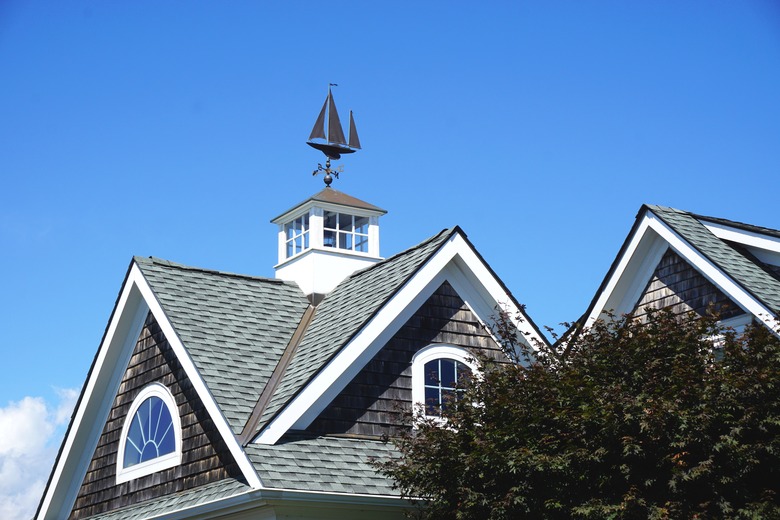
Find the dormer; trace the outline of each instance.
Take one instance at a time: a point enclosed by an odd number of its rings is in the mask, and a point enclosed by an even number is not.
[[[275,268],[276,278],[296,282],[306,295],[328,293],[341,281],[356,271],[382,260],[379,251],[379,231],[378,218],[387,211],[338,191],[329,186],[271,221],[278,226],[278,262]]]

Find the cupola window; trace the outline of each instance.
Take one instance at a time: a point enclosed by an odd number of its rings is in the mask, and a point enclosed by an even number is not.
[[[309,249],[309,215],[308,213],[290,222],[285,224],[284,229],[286,240],[286,257],[289,258]]]
[[[178,465],[181,461],[181,429],[178,408],[173,397],[163,384],[154,383],[141,390],[128,411],[121,434],[117,459],[117,482],[123,482]]]
[[[463,348],[447,345],[432,345],[419,351],[414,357],[412,363],[412,390],[414,403],[424,405],[425,415],[434,417],[441,416],[443,411],[457,401],[465,390],[465,385],[476,372],[477,368],[472,357]]]
[[[323,242],[325,247],[330,247],[366,253],[369,251],[369,218],[342,213],[327,211],[324,214],[324,229]]]

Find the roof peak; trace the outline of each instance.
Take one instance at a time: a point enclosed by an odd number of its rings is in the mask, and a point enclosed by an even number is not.
[[[310,203],[324,203],[338,205],[366,211],[380,215],[386,214],[387,210],[381,208],[328,186],[326,187],[277,216],[270,221],[276,223],[302,207]]]

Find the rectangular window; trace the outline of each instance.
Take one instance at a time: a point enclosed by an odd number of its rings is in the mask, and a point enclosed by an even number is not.
[[[327,247],[334,247],[340,249],[368,253],[368,236],[369,218],[334,212],[326,211],[324,217],[324,245]]]
[[[307,214],[285,224],[284,228],[286,240],[286,257],[289,258],[309,249],[309,215]]]

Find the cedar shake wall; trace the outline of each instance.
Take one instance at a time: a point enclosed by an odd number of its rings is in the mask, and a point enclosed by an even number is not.
[[[671,307],[676,315],[692,311],[704,316],[709,308],[720,313],[720,319],[727,319],[742,314],[742,309],[730,300],[727,296],[670,248],[669,248],[659,263],[644,292],[634,309],[633,314],[640,318],[646,315],[645,308],[649,307],[655,309]]]
[[[192,385],[151,313],[149,313],[127,368],[70,516],[70,520],[76,520],[188,489],[228,477],[243,479],[237,466]],[[142,388],[153,382],[163,383],[172,394],[178,406],[182,430],[182,463],[178,466],[116,485],[116,464],[119,441],[125,418],[135,397]]]
[[[498,346],[449,283],[445,282],[422,306],[330,404],[310,426],[307,431],[316,434],[349,434],[373,436],[395,435],[402,425],[401,413],[411,410],[412,401],[411,378],[411,361],[416,352],[432,343],[443,343],[467,348],[472,351],[476,349],[485,351],[494,358],[503,356]]]

